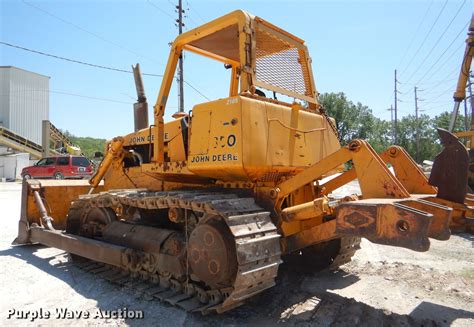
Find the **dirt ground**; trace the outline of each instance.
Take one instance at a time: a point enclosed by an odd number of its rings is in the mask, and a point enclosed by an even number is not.
[[[20,183],[0,183],[0,215],[2,222],[0,238],[0,325],[82,326],[86,325],[133,326],[249,325],[268,325],[283,324],[305,326],[412,326],[474,326],[474,236],[465,234],[453,235],[448,242],[433,241],[429,252],[419,253],[403,249],[373,244],[364,240],[352,262],[342,266],[339,271],[308,272],[304,265],[281,265],[277,286],[254,298],[245,305],[225,314],[205,316],[185,312],[169,305],[146,300],[143,295],[132,289],[123,289],[81,271],[72,265],[67,255],[62,251],[37,245],[16,247],[10,245],[16,234],[20,208]],[[130,312],[141,309],[144,319],[130,319],[96,318],[97,313],[107,310],[119,310],[125,308]],[[56,319],[56,309],[90,313],[90,318],[72,319]],[[48,312],[52,315],[49,319],[32,319],[35,312],[39,314]],[[13,310],[17,311],[8,318]]]

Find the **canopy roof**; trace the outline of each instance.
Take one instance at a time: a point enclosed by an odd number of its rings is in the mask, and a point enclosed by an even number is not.
[[[243,11],[239,10],[230,13],[181,35],[175,40],[174,44],[179,51],[188,50],[223,62],[239,68],[240,72],[250,74],[250,79],[240,85],[240,92],[248,90],[252,91],[251,85],[264,88],[312,103],[316,103],[317,94],[312,75],[309,55],[303,40],[283,30],[260,18],[251,15]]]

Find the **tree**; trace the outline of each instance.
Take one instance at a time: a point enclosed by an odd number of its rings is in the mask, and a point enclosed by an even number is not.
[[[348,99],[343,92],[338,93],[328,93],[322,94],[319,98],[321,104],[326,110],[328,115],[336,120],[336,127],[339,133],[340,143],[344,145],[356,138],[367,140],[377,152],[381,152],[391,145],[391,123],[380,119],[374,116],[370,108],[360,103],[355,104]],[[398,144],[407,150],[407,151],[414,159],[416,156],[416,132],[419,131],[419,155],[418,160],[420,163],[424,160],[434,160],[435,156],[443,149],[439,139],[436,128],[439,127],[448,129],[451,113],[445,112],[431,119],[427,114],[420,115],[418,119],[418,125],[414,115],[409,115],[404,117],[398,121]],[[464,116],[458,115],[455,127],[455,131],[459,131],[464,129]]]
[[[328,115],[336,120],[336,127],[338,131],[340,142],[344,145],[354,139],[366,139],[377,151],[381,151],[387,147],[390,143],[390,123],[375,117],[370,109],[366,106],[360,103],[355,104],[347,99],[344,93],[327,93],[320,95],[319,99],[321,104],[326,110]]]
[[[379,119],[380,118],[374,118],[373,123],[373,127],[371,132],[367,139],[374,149],[379,153],[383,151],[387,148],[392,144],[392,134],[391,132],[392,126],[391,122]]]
[[[433,160],[437,153],[441,152],[441,145],[437,137],[437,133],[433,126],[433,122],[428,115],[424,114],[419,116],[418,120],[419,142],[419,153],[418,160],[420,163],[424,160]],[[413,115],[409,115],[402,118],[398,123],[398,144],[404,148],[413,158],[416,158],[416,138],[417,128],[416,117]]]
[[[96,152],[104,152],[104,149],[106,140],[97,138],[87,137],[78,137],[73,135],[68,130],[62,131],[65,136],[69,138],[72,143],[80,147],[82,152],[89,158],[93,158]]]
[[[452,114],[448,112],[444,112],[439,115],[435,116],[433,124],[434,124],[434,127],[438,128],[448,129]],[[464,116],[462,115],[458,115],[455,123],[454,130],[455,132],[462,131],[465,129],[464,124]],[[470,126],[470,119],[468,119],[468,126]]]

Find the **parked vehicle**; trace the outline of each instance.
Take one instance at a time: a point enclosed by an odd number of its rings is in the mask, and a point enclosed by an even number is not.
[[[46,157],[41,159],[34,166],[25,167],[22,171],[21,176],[26,179],[35,178],[52,178],[56,179],[75,178],[89,178],[93,172],[92,164],[88,159],[82,156],[76,156],[68,155],[66,156],[60,156]]]

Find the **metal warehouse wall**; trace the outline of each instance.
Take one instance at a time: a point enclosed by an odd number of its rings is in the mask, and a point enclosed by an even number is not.
[[[38,144],[41,144],[42,130],[42,120],[49,120],[49,77],[10,66],[0,66],[0,120],[5,127],[22,136]]]
[[[10,96],[10,69],[0,68],[0,125],[7,127],[9,124],[9,110],[10,104],[9,106]]]

